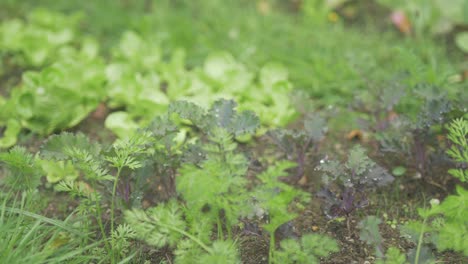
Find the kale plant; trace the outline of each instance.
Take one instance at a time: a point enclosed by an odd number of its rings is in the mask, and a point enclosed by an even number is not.
[[[268,132],[268,135],[279,148],[282,152],[286,154],[287,158],[296,162],[297,166],[296,172],[293,178],[296,182],[304,175],[307,162],[307,154],[311,152],[316,152],[318,148],[319,142],[323,139],[327,129],[326,120],[316,115],[308,115],[304,121],[304,129],[300,131],[296,131],[284,129],[277,129]]]
[[[317,167],[323,173],[323,180],[325,187],[317,195],[324,199],[325,209],[325,213],[329,218],[333,218],[341,216],[348,216],[354,211],[368,205],[367,193],[369,189],[385,186],[393,181],[393,177],[385,169],[374,162],[365,154],[365,150],[361,146],[356,146],[349,152],[347,163],[341,164],[337,161],[325,161]]]
[[[193,139],[186,139],[188,142],[182,150],[187,151],[179,157],[180,167],[175,178],[175,191],[180,200],[172,199],[146,211],[137,208],[125,213],[126,222],[136,230],[136,237],[157,248],[168,247],[174,251],[176,263],[238,263],[239,261],[233,235],[233,227],[239,226],[240,220],[260,216],[265,222],[261,225],[270,234],[270,263],[275,262],[275,233],[283,225],[287,224],[297,216],[291,206],[293,202],[301,203],[309,200],[307,194],[280,181],[279,177],[287,175],[286,171],[296,165],[288,161],[280,162],[258,175],[260,183],[257,187],[249,188],[246,176],[250,161],[237,150],[237,143],[233,142],[236,136],[254,134],[259,125],[259,119],[250,111],[237,112],[233,101],[218,99],[208,111],[192,103],[183,101],[175,102],[169,106],[168,115],[160,118],[150,127],[149,131],[162,131],[161,135],[173,130],[174,126],[188,125],[200,133]],[[173,133],[166,142],[171,142],[174,138]]]
[[[351,106],[353,110],[363,114],[363,117],[359,119],[363,129],[372,131],[372,132],[377,133],[385,131],[398,116],[395,108],[406,93],[406,86],[400,81],[404,76],[403,74],[399,74],[387,82],[381,85],[373,85],[369,83],[369,88],[365,91],[360,91],[359,95]]]
[[[176,192],[184,200],[183,204],[173,199],[147,211],[139,210],[127,211],[125,214],[127,223],[135,227],[137,237],[158,248],[169,246],[174,249],[177,263],[217,263],[222,260],[226,263],[238,263],[237,249],[232,239],[232,227],[238,224],[241,216],[245,213],[247,182],[245,177],[249,163],[245,156],[236,151],[237,145],[233,140],[233,136],[249,133],[254,133],[259,124],[258,119],[253,113],[246,111],[239,113],[235,112],[235,105],[233,101],[219,100],[208,112],[195,104],[181,101],[171,104],[169,111],[169,118],[175,114],[181,119],[198,128],[205,136],[200,139],[204,143],[198,143],[198,152],[195,159],[191,158],[191,154],[186,156],[175,180]],[[212,241],[211,232],[214,226],[217,231],[217,240]],[[192,150],[197,148],[192,146]]]
[[[394,112],[387,118],[385,122],[377,122],[375,131],[376,137],[380,144],[380,149],[384,152],[391,153],[398,157],[402,155],[407,156],[407,166],[414,166],[420,177],[425,178],[431,173],[431,166],[435,164],[441,165],[447,163],[447,159],[442,146],[437,138],[440,132],[442,125],[455,115],[458,115],[456,104],[448,100],[447,94],[437,87],[428,85],[419,85],[414,89],[415,98],[411,102],[417,110],[415,115],[411,115],[411,111],[407,110],[404,114],[399,114]]]

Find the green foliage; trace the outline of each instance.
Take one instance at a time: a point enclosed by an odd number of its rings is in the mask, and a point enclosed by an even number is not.
[[[464,32],[457,34],[457,35],[455,39],[457,45],[463,52],[468,53],[468,32]]]
[[[394,114],[377,135],[382,151],[391,153],[396,156],[400,156],[403,152],[407,157],[405,166],[414,166],[422,178],[436,175],[431,175],[433,170],[431,166],[436,165],[447,157],[441,151],[444,147],[440,140],[437,139],[443,126],[449,121],[455,117],[463,116],[463,110],[459,109],[456,100],[449,100],[446,90],[436,86],[424,84],[419,84],[413,91],[415,97],[413,102],[419,110],[412,115],[408,112],[399,114]],[[462,106],[463,102],[460,101]]]
[[[56,190],[66,192],[75,197],[80,198],[81,202],[77,209],[78,213],[84,216],[94,215],[97,219],[101,234],[104,238],[105,247],[112,262],[123,259],[128,251],[128,240],[133,236],[131,230],[123,227],[114,229],[116,222],[116,199],[119,193],[119,202],[131,207],[130,192],[117,192],[117,187],[122,185],[124,189],[130,189],[131,181],[131,172],[142,167],[144,162],[150,157],[152,153],[149,148],[154,144],[150,133],[143,132],[132,137],[118,140],[110,147],[103,150],[100,144],[92,142],[83,134],[76,134],[64,133],[52,136],[41,146],[41,156],[45,159],[49,159],[54,161],[71,162],[76,170],[82,172],[84,181],[76,179],[70,180],[65,179],[56,184]],[[108,242],[101,216],[103,197],[111,199],[110,214],[110,238]],[[113,186],[109,196],[107,185],[108,181],[113,181]],[[125,169],[129,170],[122,174]],[[112,176],[110,172],[116,173]]]
[[[263,124],[268,125],[284,125],[295,118],[296,114],[289,99],[291,85],[288,81],[288,74],[285,68],[277,64],[268,64],[261,68],[258,75],[259,81],[255,82],[255,75],[249,72],[244,65],[238,62],[228,53],[216,53],[208,56],[203,67],[186,70],[183,53],[176,51],[169,62],[162,62],[161,57],[161,50],[150,39],[146,39],[133,32],[125,32],[119,45],[114,51],[114,61],[106,67],[106,75],[108,80],[110,104],[113,107],[125,106],[129,115],[133,120],[138,119],[146,123],[157,115],[174,106],[169,106],[170,101],[185,100],[199,104],[203,107],[208,107],[221,98],[234,99],[242,105],[242,109],[249,109],[254,110],[258,113]],[[184,110],[181,102],[178,107],[182,118],[192,119],[201,114],[202,110],[191,113]],[[227,113],[235,106],[225,105],[215,105],[213,110],[220,111],[228,110],[219,115],[218,119],[230,118],[222,115]],[[244,126],[237,120],[233,120],[231,126]],[[252,116],[245,111],[245,121]],[[201,122],[192,122],[197,125]],[[218,108],[222,106],[227,109]]]
[[[468,164],[468,120],[459,118],[453,121],[447,126],[448,132],[447,138],[454,144],[447,150],[447,154],[458,163],[461,164]],[[468,169],[457,168],[459,169],[450,169],[449,173],[463,182],[468,181]]]
[[[254,112],[247,110],[237,113],[236,108],[237,104],[231,100],[220,99],[215,101],[210,109],[206,111],[201,107],[193,103],[185,101],[178,101],[171,103],[168,110],[169,114],[177,113],[181,119],[187,120],[194,126],[199,128],[206,133],[208,133],[217,127],[220,127],[226,130],[226,132],[234,134],[236,136],[255,133],[260,123],[259,119]]]
[[[259,124],[258,118],[250,111],[237,112],[233,101],[217,100],[208,111],[193,103],[182,101],[173,102],[169,107],[167,115],[158,117],[143,131],[135,134],[134,138],[140,138],[140,144],[132,141],[123,148],[129,150],[128,154],[135,155],[135,159],[123,159],[136,168],[143,164],[134,164],[139,153],[144,154],[146,150],[137,148],[149,144],[152,148],[151,153],[155,160],[151,164],[158,171],[173,179],[176,170],[178,175],[175,179],[175,190],[185,202],[181,203],[174,200],[151,209],[146,212],[139,210],[125,211],[126,222],[133,227],[139,239],[159,248],[166,246],[173,248],[177,263],[216,263],[222,260],[238,264],[238,253],[232,241],[232,227],[236,225],[242,215],[246,214],[247,182],[245,177],[249,163],[244,155],[237,153],[237,144],[232,140],[235,135],[254,133]],[[205,136],[196,141],[190,139],[178,141],[177,136],[183,123],[196,127]],[[217,229],[217,240],[211,242],[211,232],[215,225]],[[126,155],[118,155],[121,143],[117,142],[113,145],[118,158]],[[227,231],[227,241],[225,235]]]
[[[59,51],[59,59],[49,66],[37,71],[28,71],[23,74],[20,86],[12,89],[9,98],[0,107],[0,124],[7,125],[10,133],[9,138],[13,137],[13,132],[19,132],[16,123],[12,123],[12,119],[18,120],[22,127],[43,135],[47,135],[54,131],[75,126],[91,113],[105,97],[103,63],[97,56],[98,45],[93,41],[89,41],[80,49],[68,48]],[[9,143],[15,143],[10,138]]]
[[[218,230],[218,238],[222,238],[221,213],[224,214],[225,225],[229,236],[231,236],[231,227],[237,224],[243,210],[245,195],[245,191],[247,182],[245,176],[248,166],[248,161],[243,155],[235,153],[236,148],[236,144],[232,142],[232,135],[222,128],[217,128],[210,137],[211,142],[203,147],[206,153],[206,160],[197,165],[191,164],[187,164],[182,167],[180,171],[180,176],[176,178],[176,183],[177,191],[185,200],[188,208],[191,208],[192,214],[202,212],[204,207],[208,208],[207,215],[211,215],[212,221],[216,221]],[[199,217],[191,215],[196,219]]]
[[[368,186],[383,186],[390,183],[394,178],[386,172],[386,170],[377,164],[367,156],[364,148],[358,145],[357,145],[351,149],[346,163],[342,164],[332,161],[327,161],[320,165],[318,168],[324,172],[323,179],[326,185],[333,181],[338,181],[345,186],[351,187]]]
[[[286,170],[295,167],[297,164],[287,161],[280,161],[257,176],[261,183],[258,187],[253,190],[253,199],[252,203],[254,211],[252,214],[259,211],[266,213],[267,222],[261,226],[270,234],[269,255],[269,260],[271,264],[274,260],[275,254],[275,234],[279,227],[298,217],[291,206],[294,201],[298,204],[309,201],[310,197],[309,194],[301,191],[280,181],[279,178],[287,175]]]
[[[261,181],[262,185],[258,186],[254,191],[254,196],[258,207],[262,208],[268,215],[268,223],[264,224],[263,228],[268,231],[271,237],[274,237],[275,231],[282,225],[287,223],[298,216],[290,210],[290,205],[294,200],[298,199],[298,202],[304,202],[310,199],[309,195],[280,181],[279,178],[287,175],[286,170],[295,167],[297,164],[287,161],[280,161],[274,166],[270,167],[265,171],[258,175],[257,178]]]
[[[146,212],[142,210],[125,211],[125,219],[135,232],[137,237],[143,240],[150,245],[161,248],[167,245],[170,246],[175,247],[183,237],[187,225],[182,216],[183,212],[176,201],[171,201],[169,202],[150,209]]]
[[[358,226],[360,230],[360,239],[370,245],[374,245],[376,252],[376,256],[379,258],[383,258],[383,254],[382,247],[383,239],[379,231],[379,224],[381,224],[381,219],[375,216],[368,216],[359,222]]]
[[[380,259],[376,261],[376,264],[404,264],[409,263],[406,261],[406,257],[405,255],[401,253],[399,249],[395,247],[390,247],[387,251],[385,255],[385,259],[384,260]]]
[[[37,192],[23,192],[21,201],[15,200],[6,193],[2,194],[2,203],[0,206],[0,242],[0,261],[3,263],[22,263],[26,262],[37,263],[89,263],[97,258],[90,253],[91,248],[99,246],[100,242],[89,241],[89,244],[81,244],[82,239],[88,238],[89,234],[77,229],[70,218],[64,221],[50,218],[34,213],[38,208],[34,202],[41,198]]]
[[[175,249],[176,263],[219,263],[220,260],[224,260],[228,263],[238,263],[238,257],[237,250],[232,241],[228,240],[216,240],[212,242],[210,238],[211,226],[210,214],[206,215],[200,210],[183,209],[179,203],[174,200],[169,201],[169,202],[150,209],[145,212],[142,210],[125,211],[125,221],[135,230],[137,238],[142,240],[151,245],[161,248],[165,246],[169,246]]]
[[[219,100],[207,111],[193,103],[182,101],[171,104],[167,116],[156,118],[146,131],[157,137],[160,145],[156,151],[169,158],[169,152],[176,142],[177,125],[171,120],[178,121],[174,116],[182,118],[182,121],[196,127],[206,135],[206,143],[203,136],[195,145],[189,144],[180,148],[188,152],[181,157],[186,163],[182,164],[175,179],[176,191],[185,202],[181,204],[172,201],[145,212],[140,210],[126,211],[126,222],[135,227],[138,238],[158,247],[170,246],[175,247],[176,262],[184,263],[193,258],[198,259],[201,254],[203,261],[214,261],[221,258],[231,259],[234,264],[237,254],[233,250],[231,239],[232,235],[232,227],[238,224],[241,217],[255,214],[259,210],[266,212],[269,221],[262,226],[270,233],[270,237],[274,242],[274,234],[278,228],[296,217],[289,207],[293,201],[304,202],[309,199],[309,195],[279,181],[279,177],[286,175],[286,170],[295,166],[292,162],[281,162],[257,176],[261,184],[248,193],[246,175],[249,163],[245,156],[237,152],[237,144],[232,141],[235,135],[254,133],[259,122],[255,115],[248,110],[237,114],[234,101]],[[214,242],[210,239],[213,225],[217,230],[217,238]],[[174,166],[181,166],[176,156]],[[168,227],[172,222],[181,224],[178,226]],[[271,243],[271,251],[274,252],[274,243]],[[154,233],[147,232],[154,229]]]
[[[44,159],[39,161],[40,165],[42,169],[45,173],[49,183],[56,183],[62,180],[68,181],[75,180],[78,176],[78,171],[74,167],[71,161],[60,161],[48,160]]]
[[[70,45],[77,39],[77,29],[82,17],[80,14],[67,15],[55,12],[51,12],[45,9],[37,9],[28,14],[26,21],[15,19],[4,21],[0,24],[0,50],[5,53],[12,53],[16,62],[23,66],[34,67],[46,65],[54,60],[57,55],[57,51]]]
[[[20,132],[21,131],[21,127],[20,123],[16,120],[12,119],[10,119],[4,124],[6,128],[3,134],[2,138],[0,138],[0,148],[7,148],[7,147],[15,145],[17,141],[17,136]]]
[[[420,0],[400,1],[378,0],[378,2],[397,10],[403,10],[408,15],[417,36],[420,37],[427,32],[433,34],[449,33],[455,30],[456,25],[468,25],[468,18],[466,14],[468,8],[468,4],[463,0],[456,0],[450,1],[436,0],[424,1]],[[458,47],[462,49],[463,45]]]
[[[427,245],[433,243],[439,251],[450,250],[454,250],[468,256],[467,245],[467,236],[468,226],[466,220],[468,216],[466,212],[468,208],[468,191],[457,185],[457,194],[448,196],[442,203],[435,202],[431,203],[431,208],[421,208],[417,211],[422,218],[424,222],[416,221],[411,221],[403,227],[403,231],[408,234],[413,238],[419,237],[418,244],[418,248],[409,253],[409,260],[419,259],[422,263],[434,263],[435,261]]]
[[[360,239],[370,245],[375,247],[375,250],[377,259],[376,263],[381,264],[403,264],[408,263],[406,260],[406,256],[402,253],[401,253],[399,249],[395,247],[390,247],[385,253],[384,251],[383,244],[384,240],[380,233],[379,229],[379,225],[382,223],[381,219],[375,216],[368,216],[359,222],[358,227],[360,230]]]
[[[102,148],[99,143],[92,142],[83,134],[79,133],[75,135],[66,132],[59,135],[52,135],[41,147],[40,155],[45,159],[58,160],[68,160],[72,161],[75,167],[79,170],[83,172],[85,178],[93,181],[110,180],[114,178],[108,174],[108,170],[105,166],[103,159],[101,155]]]
[[[440,205],[435,205],[429,209],[424,210],[420,209],[419,213],[423,218],[434,217],[438,221],[433,221],[431,226],[427,229],[432,235],[432,240],[439,250],[447,250],[449,249],[461,252],[468,257],[468,240],[467,236],[468,232],[468,225],[466,221],[468,214],[468,191],[458,186],[457,189],[457,194],[448,196]]]
[[[125,224],[121,225],[120,225],[114,230],[113,230],[111,235],[113,240],[114,246],[114,250],[120,253],[120,256],[123,258],[128,255],[129,255],[129,249],[130,251],[131,244],[129,240],[135,238],[136,234],[134,230],[129,226]]]
[[[299,241],[292,239],[288,239],[281,241],[280,246],[281,249],[275,252],[274,259],[273,263],[283,263],[287,264],[291,263],[320,263],[320,258],[328,256],[330,253],[339,252],[339,248],[335,240],[322,235],[314,234],[307,234],[302,236]]]
[[[196,263],[205,264],[215,264],[219,263],[234,264],[240,264],[239,254],[237,249],[234,243],[229,241],[215,241],[211,247],[211,252],[207,254],[203,254],[196,258]],[[189,263],[193,263],[191,260]]]
[[[418,259],[426,259],[430,262],[432,258],[429,253],[426,253],[426,247],[420,247],[424,243],[432,243],[436,245],[439,250],[452,250],[460,252],[468,257],[468,247],[466,233],[467,235],[468,226],[466,221],[467,217],[468,193],[464,188],[457,186],[457,194],[448,196],[440,205],[438,201],[431,204],[431,208],[427,209],[419,209],[418,213],[424,220],[422,223],[417,221],[411,222],[404,227],[407,233],[419,234],[418,250],[410,254],[411,258]],[[463,119],[455,119],[452,123],[447,126],[449,133],[447,137],[451,140],[454,145],[446,152],[458,162],[465,162],[468,160],[465,154],[467,147],[466,140],[467,130],[467,122]],[[464,170],[456,170],[452,169],[448,171],[462,181],[465,181]],[[430,241],[423,241],[423,238],[426,233],[430,235]]]
[[[40,179],[43,173],[40,167],[36,162],[33,156],[29,153],[22,147],[16,146],[7,152],[0,153],[0,162],[5,166],[8,171],[8,173],[5,178],[3,184],[14,190],[19,191],[25,190],[34,189],[38,187],[40,183]]]
[[[56,191],[67,192],[79,202],[73,214],[63,222],[31,213],[29,209],[3,207],[0,216],[3,247],[0,254],[1,263],[39,263],[142,262],[130,248],[143,252],[132,239],[144,240],[153,247],[169,247],[177,263],[240,263],[239,254],[230,234],[241,217],[261,216],[258,223],[270,234],[270,263],[312,263],[327,255],[328,250],[336,251],[332,241],[317,235],[305,235],[299,240],[282,240],[280,251],[275,251],[275,237],[283,224],[291,224],[303,202],[308,202],[309,195],[282,182],[293,168],[302,177],[308,154],[319,153],[317,147],[327,129],[326,121],[318,116],[306,117],[303,132],[283,131],[277,135],[286,155],[298,163],[297,169],[289,162],[280,162],[258,175],[247,167],[252,160],[240,152],[236,142],[246,141],[254,133],[262,134],[265,130],[258,130],[260,122],[266,127],[287,125],[298,116],[293,107],[306,108],[305,103],[294,103],[288,98],[295,85],[318,99],[313,105],[326,109],[346,105],[349,97],[366,89],[367,76],[378,82],[387,78],[388,72],[407,71],[411,74],[401,83],[386,87],[376,93],[379,99],[365,101],[366,106],[383,111],[369,118],[379,130],[381,124],[407,131],[394,138],[411,152],[413,143],[420,139],[428,147],[417,152],[424,154],[414,161],[418,170],[427,156],[439,150],[433,134],[451,106],[431,91],[419,117],[415,117],[411,98],[396,106],[405,85],[411,91],[418,82],[439,85],[451,96],[457,91],[463,98],[461,73],[457,51],[447,54],[443,42],[435,43],[421,35],[437,17],[448,18],[450,25],[463,25],[459,0],[450,3],[434,0],[427,5],[418,0],[402,4],[419,38],[400,38],[391,32],[377,34],[373,24],[357,29],[353,25],[344,27],[343,22],[368,15],[360,13],[352,15],[356,2],[314,0],[302,1],[214,1],[210,0],[110,1],[5,0],[0,3],[0,148],[8,148],[16,144],[76,126],[103,101],[112,109],[104,124],[120,138],[112,145],[100,145],[79,134],[74,135],[65,133],[50,137],[36,157],[17,147],[0,154],[2,181],[20,197],[24,196],[17,191],[37,188],[43,173]],[[347,163],[323,160],[329,183],[335,181],[340,193],[325,193],[331,203],[330,214],[345,214],[366,204],[368,199],[360,199],[369,187],[380,186],[369,179],[375,176],[385,184],[391,180],[362,150],[352,150]],[[450,224],[452,216],[445,211],[430,216],[432,238],[455,236],[453,244],[439,244],[441,248],[463,248],[463,238],[455,230],[465,230],[463,225]],[[161,202],[157,207],[144,211],[136,209],[124,213],[128,224],[119,225],[119,211],[141,207],[143,197],[146,202]],[[396,250],[388,249],[386,263],[402,263],[404,257]],[[292,5],[306,15],[299,17],[277,8]],[[59,203],[59,207],[44,212],[60,215],[71,206]],[[425,261],[425,246],[414,250],[415,260]],[[396,110],[408,112],[408,118],[389,119]],[[161,191],[173,198],[165,204],[158,200]],[[463,148],[453,144],[453,154],[463,157]],[[456,44],[463,48],[463,32],[456,37]],[[330,14],[338,5],[337,22],[332,21]],[[57,13],[32,8],[39,6],[62,11]],[[246,174],[257,177],[251,185],[247,183]],[[465,169],[465,161],[457,161],[457,169]],[[74,10],[84,10],[83,14],[75,15]],[[445,209],[459,210],[453,205]]]

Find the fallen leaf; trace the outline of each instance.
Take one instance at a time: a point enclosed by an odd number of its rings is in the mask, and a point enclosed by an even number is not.
[[[346,136],[347,139],[350,140],[356,140],[361,141],[363,137],[363,132],[361,130],[357,129],[350,131]]]
[[[307,184],[307,179],[305,175],[304,174],[298,182],[299,185],[303,186]]]

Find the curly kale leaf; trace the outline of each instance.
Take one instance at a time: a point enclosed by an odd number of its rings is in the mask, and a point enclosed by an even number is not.
[[[211,109],[207,111],[193,103],[185,101],[179,101],[172,103],[169,107],[169,114],[176,113],[183,119],[190,121],[191,125],[198,127],[207,134],[217,127],[220,127],[237,136],[245,134],[253,134],[260,124],[260,120],[254,112],[248,111],[237,112],[236,107],[237,106],[235,102],[231,100],[220,99],[220,100],[215,101]]]

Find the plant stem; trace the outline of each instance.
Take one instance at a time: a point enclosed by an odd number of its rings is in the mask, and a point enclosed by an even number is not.
[[[185,231],[173,226],[164,224],[158,222],[159,223],[156,223],[162,227],[172,230],[181,234],[187,237],[196,243],[202,248],[209,253],[212,253],[212,249],[210,248],[202,242],[202,241],[195,237]],[[149,224],[154,224],[154,222],[144,221],[147,222],[151,223]],[[157,219],[156,220],[155,222],[157,222]]]
[[[110,232],[112,233],[114,231],[115,213],[115,197],[117,186],[120,176],[122,168],[123,167],[118,167],[117,169],[117,173],[115,177],[112,193],[111,202],[111,230]],[[114,242],[114,238],[111,234],[111,253],[112,258],[111,262],[113,260],[114,256],[113,248],[115,243]]]
[[[115,197],[118,181],[121,173],[122,167],[120,167],[117,169],[117,173],[115,178],[112,192],[111,205],[111,231],[115,230],[114,229],[114,220],[115,215],[114,211],[115,207]]]
[[[100,231],[104,241],[104,245],[107,251],[110,252],[113,246],[109,244],[102,219],[102,210],[99,197],[97,194],[94,197],[92,193],[90,197],[90,198],[96,205],[96,215],[95,215]],[[96,190],[96,182],[93,181],[91,184],[93,189]]]
[[[270,234],[270,238],[269,253],[268,263],[270,264],[274,263],[273,257],[275,248],[275,242],[274,231],[273,234]]]
[[[98,201],[96,201],[96,216],[97,220],[101,233],[101,234],[104,239],[105,246],[107,251],[111,251],[112,247],[113,246],[109,245],[102,220],[102,214],[101,207]]]
[[[420,253],[422,246],[424,233],[426,220],[427,220],[427,217],[425,217],[423,221],[422,226],[420,232],[417,248],[415,258],[415,260],[414,264],[419,264],[419,259]]]

